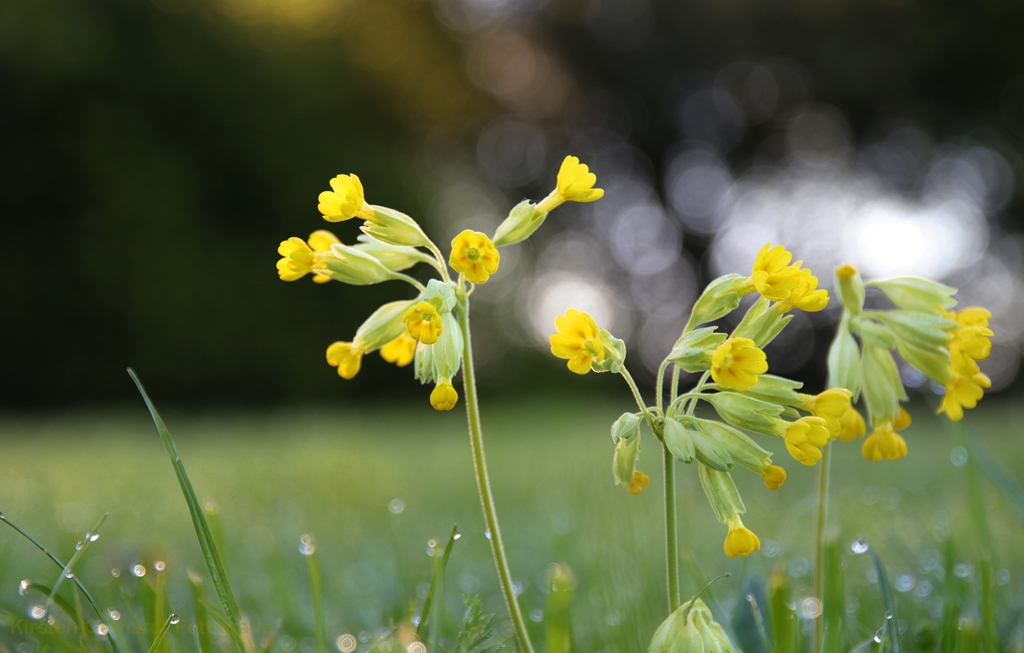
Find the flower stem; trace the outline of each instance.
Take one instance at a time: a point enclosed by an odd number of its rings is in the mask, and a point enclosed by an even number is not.
[[[818,496],[815,557],[815,592],[819,601],[823,604],[825,592],[825,562],[824,543],[829,499],[829,484],[832,442],[830,441],[822,450],[822,457],[819,464],[818,477]],[[823,631],[823,617],[819,616],[814,622],[814,651],[822,651]]]
[[[679,575],[678,566],[678,545],[676,495],[676,478],[674,462],[675,458],[663,443],[664,474],[665,478],[664,487],[666,538],[667,577],[669,613],[673,613],[680,605]]]
[[[464,296],[460,302],[458,313],[460,326],[463,332],[464,347],[463,356],[463,376],[470,440],[476,478],[486,526],[490,534],[490,544],[498,575],[499,582],[513,625],[520,653],[533,653],[533,648],[529,639],[524,618],[517,602],[510,572],[503,545],[487,469],[483,445],[482,432],[473,361],[469,320],[469,302]]]

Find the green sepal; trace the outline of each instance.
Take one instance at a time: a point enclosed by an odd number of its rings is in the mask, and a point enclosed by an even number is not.
[[[442,281],[438,279],[430,279],[427,284],[426,288],[422,295],[422,300],[431,304],[442,315],[451,311],[455,308],[457,300],[455,291],[451,284]]]
[[[379,241],[364,232],[357,237],[358,242],[354,247],[376,258],[388,269],[395,272],[403,271],[419,263],[433,263],[433,258],[424,252],[413,247],[392,245]]]
[[[896,336],[888,327],[883,324],[870,319],[863,315],[852,317],[850,324],[850,330],[861,337],[862,341],[868,344],[887,350],[893,350],[896,346]]]
[[[742,393],[764,401],[785,406],[792,406],[801,404],[802,400],[796,391],[803,387],[803,383],[770,374],[763,374],[758,376],[757,384]]]
[[[768,435],[776,435],[775,425],[778,417],[783,412],[783,407],[777,404],[765,401],[734,392],[720,392],[700,397],[713,405],[720,416],[728,423],[736,427]]]
[[[366,234],[384,243],[397,246],[424,247],[432,244],[421,228],[410,216],[390,208],[379,206],[370,206],[374,216],[366,220],[360,228]]]
[[[547,216],[547,212],[537,210],[538,206],[527,199],[514,206],[508,216],[498,227],[492,240],[496,247],[506,246],[520,242],[530,237],[543,223]]]
[[[687,327],[687,331],[695,326],[716,320],[733,311],[739,306],[740,298],[746,293],[744,287],[748,280],[745,276],[734,274],[727,274],[712,281],[705,289],[694,305]]]
[[[717,332],[716,327],[704,327],[684,333],[675,344],[667,359],[685,371],[692,373],[710,370],[711,359],[718,346],[728,338],[727,334]]]
[[[775,310],[767,298],[761,297],[750,307],[738,326],[734,330],[732,336],[737,337],[747,338],[753,341],[757,347],[763,348],[773,340],[793,318],[793,315],[782,314]]]
[[[893,421],[898,413],[899,401],[906,398],[897,367],[889,351],[865,342],[861,361],[863,377],[863,394],[871,424],[884,420]]]
[[[852,401],[856,402],[860,396],[862,386],[861,369],[861,353],[858,343],[849,330],[850,314],[844,313],[828,353],[827,364],[829,375],[828,388],[844,388],[852,392]]]
[[[374,313],[369,316],[357,330],[352,342],[353,347],[366,353],[373,352],[399,337],[406,329],[406,325],[403,319],[408,308],[414,305],[419,300],[407,300],[387,303],[377,309]]]
[[[938,313],[955,305],[956,301],[952,296],[958,291],[954,288],[931,280],[915,277],[899,277],[890,279],[868,282],[865,286],[878,288],[897,306],[904,309]]]
[[[702,486],[716,515],[720,522],[724,523],[735,516],[746,512],[745,506],[732,478],[728,472],[720,472],[701,465],[699,474]]]
[[[663,430],[663,441],[665,446],[674,457],[685,463],[690,463],[694,460],[696,453],[692,432],[685,428],[680,422],[675,419],[667,416],[664,421]]]
[[[632,480],[633,474],[640,449],[640,441],[639,432],[635,437],[619,440],[616,446],[613,456],[613,476],[617,485],[629,485]]]
[[[606,329],[599,329],[599,339],[605,350],[605,355],[603,360],[599,363],[595,361],[591,364],[593,372],[608,372],[617,373],[621,372],[626,355],[626,349],[624,341],[613,336]]]

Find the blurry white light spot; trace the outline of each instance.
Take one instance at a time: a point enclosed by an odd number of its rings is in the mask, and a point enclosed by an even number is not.
[[[546,344],[551,334],[555,332],[554,319],[572,308],[589,313],[600,326],[613,332],[614,324],[612,305],[608,290],[592,281],[569,273],[553,272],[540,277],[535,283],[530,293],[529,310],[530,321],[539,340]]]
[[[357,645],[356,638],[350,634],[343,634],[337,638],[336,643],[338,650],[342,653],[350,653],[356,649]]]

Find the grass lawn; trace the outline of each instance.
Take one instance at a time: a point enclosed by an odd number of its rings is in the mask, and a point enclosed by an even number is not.
[[[284,620],[274,650],[315,651],[307,559],[299,554],[300,535],[314,533],[323,577],[328,642],[350,632],[369,651],[366,641],[403,617],[413,596],[422,604],[432,575],[428,540],[444,543],[455,521],[463,535],[456,543],[444,578],[444,644],[449,647],[462,615],[462,594],[478,594],[499,620],[499,632],[510,635],[483,525],[461,409],[439,415],[423,402],[396,408],[197,414],[163,411],[199,497],[216,503],[213,523],[240,606],[258,630]],[[646,431],[640,466],[653,480],[640,497],[612,484],[610,424],[629,404],[575,399],[560,403],[483,406],[487,455],[510,564],[537,641],[543,642],[548,606],[548,568],[556,563],[571,570],[576,582],[571,614],[576,651],[642,651],[665,614],[661,449]],[[186,506],[159,437],[141,406],[129,413],[0,418],[0,511],[66,561],[76,542],[104,512],[110,513],[99,538],[75,569],[102,607],[117,610],[124,620],[146,621],[144,606],[163,585],[169,608],[183,617],[168,639],[173,651],[191,651],[192,598],[186,570],[206,572]],[[910,456],[896,463],[869,463],[860,458],[859,444],[835,443],[832,496],[845,590],[845,651],[880,628],[885,614],[870,556],[852,554],[850,544],[862,536],[873,545],[890,571],[908,650],[925,650],[953,596],[961,617],[978,620],[981,609],[979,516],[969,510],[963,463],[949,424],[912,405],[915,421],[906,433]],[[715,520],[693,468],[679,464],[680,540],[703,578],[734,573],[713,588],[710,604],[727,623],[750,575],[764,582],[777,571],[789,583],[795,605],[812,593],[816,474],[792,460],[777,442],[758,439],[790,473],[784,488],[771,493],[758,476],[741,469],[735,475],[748,509],[744,522],[761,537],[761,552],[732,561],[721,552],[726,529]],[[1016,612],[1024,601],[1024,519],[1000,493],[986,485],[985,516],[994,535],[993,594],[1003,642],[1013,644]],[[46,597],[17,591],[22,578],[52,584],[60,571],[16,532],[0,524],[0,604],[16,624]],[[1024,464],[1019,408],[993,402],[967,416],[1003,464],[1020,479]],[[37,638],[4,627],[0,634],[5,650],[35,652]],[[149,634],[128,637],[132,650],[146,653]],[[692,596],[698,585],[686,572],[683,595]],[[129,573],[139,563],[148,571],[141,579]]]

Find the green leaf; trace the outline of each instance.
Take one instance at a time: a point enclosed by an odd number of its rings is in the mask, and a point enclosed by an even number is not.
[[[427,596],[425,600],[420,620],[416,628],[417,639],[422,640],[423,631],[430,616],[430,611],[435,592],[443,577],[444,572],[455,541],[461,536],[458,530],[457,524],[454,524],[440,564],[435,570]]]
[[[869,551],[872,557],[878,578],[879,590],[886,610],[884,630],[886,634],[885,641],[885,650],[895,653],[903,653],[898,628],[898,622],[895,601],[885,568],[874,547],[870,547]]]

